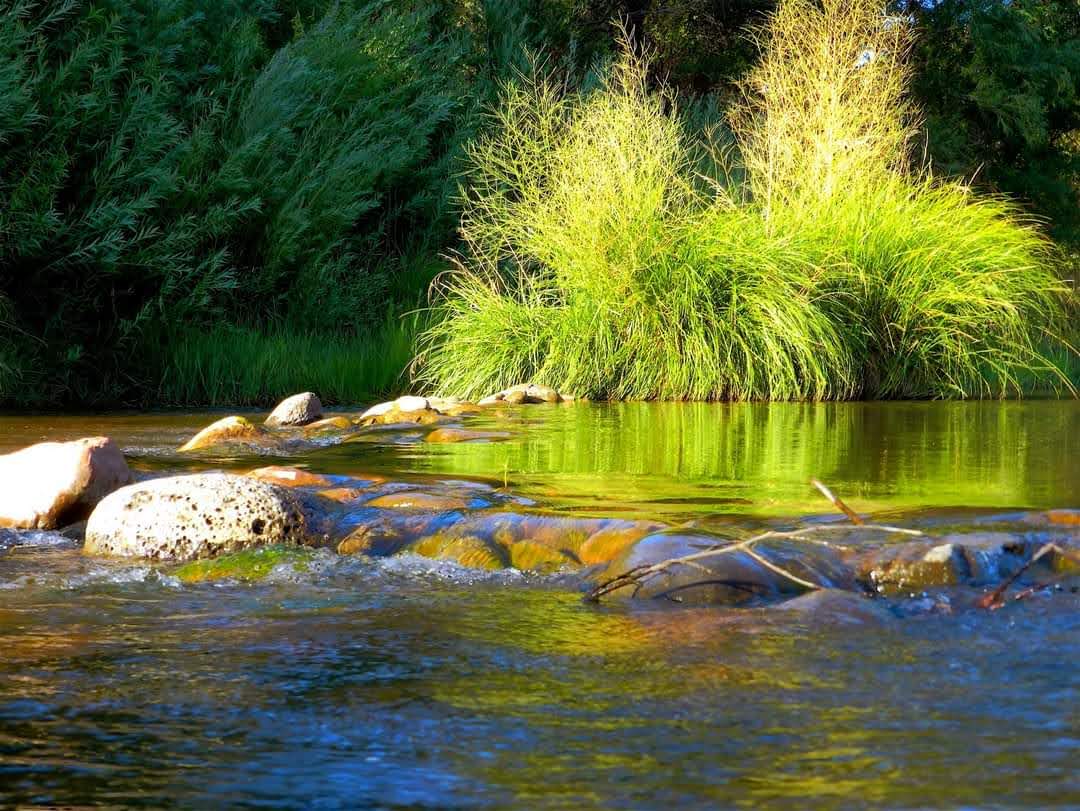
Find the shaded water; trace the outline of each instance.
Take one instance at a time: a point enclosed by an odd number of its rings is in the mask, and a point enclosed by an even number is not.
[[[263,582],[183,585],[166,568],[91,559],[55,533],[23,533],[0,541],[0,803],[182,807],[562,808],[831,807],[954,808],[1080,807],[1080,596],[1066,589],[990,613],[963,609],[964,591],[950,592],[956,610],[912,611],[880,623],[814,620],[783,610],[584,605],[578,585],[564,577],[477,571],[411,557],[374,561],[320,552],[304,572],[284,565]],[[413,433],[379,433],[287,458],[318,471],[422,481],[466,479],[489,483],[551,510],[727,525],[792,519],[832,510],[806,483],[812,475],[825,479],[858,510],[924,529],[989,526],[1030,534],[1019,511],[1080,506],[1080,404],[1072,402],[716,406],[641,404],[522,408],[485,426],[507,432],[506,441],[432,446]],[[135,467],[154,471],[215,467],[245,469],[274,460],[248,457],[181,458],[172,451],[212,414],[0,419],[0,452],[40,440],[104,433],[118,439]]]

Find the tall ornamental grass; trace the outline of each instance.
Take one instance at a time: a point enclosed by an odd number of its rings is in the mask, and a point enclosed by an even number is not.
[[[593,92],[573,92],[542,70],[507,86],[489,136],[474,142],[461,226],[464,248],[457,269],[438,285],[437,318],[422,338],[416,367],[423,382],[442,392],[474,396],[519,380],[533,380],[595,397],[689,399],[819,399],[861,396],[977,396],[1018,390],[1020,376],[1055,374],[1040,351],[1062,325],[1064,288],[1055,273],[1053,247],[1018,209],[1004,199],[975,197],[965,183],[941,181],[911,155],[918,115],[906,98],[908,21],[882,16],[877,0],[785,0],[758,35],[765,56],[745,82],[743,101],[730,113],[741,165],[703,172],[702,155],[718,154],[705,137],[686,128],[671,93],[647,88],[647,63],[627,51]]]

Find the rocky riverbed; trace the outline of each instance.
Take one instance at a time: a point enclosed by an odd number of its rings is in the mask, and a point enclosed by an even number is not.
[[[922,604],[935,611],[973,602],[974,590],[1002,589],[1001,597],[985,601],[1000,605],[1007,585],[1022,591],[1076,589],[1080,567],[1080,510],[1064,508],[985,517],[975,526],[925,529],[868,523],[855,514],[806,523],[792,517],[720,531],[693,521],[679,523],[616,517],[579,517],[545,509],[508,487],[464,480],[403,481],[385,477],[320,473],[317,458],[328,449],[366,442],[498,443],[512,434],[473,426],[476,417],[505,421],[508,410],[536,407],[576,408],[574,398],[536,385],[515,386],[476,403],[406,396],[351,414],[325,415],[317,396],[309,392],[288,398],[260,423],[238,415],[222,417],[196,432],[175,452],[210,464],[226,455],[305,456],[307,465],[271,464],[251,469],[133,477],[115,443],[106,436],[35,445],[0,457],[1,527],[60,530],[83,539],[86,555],[145,559],[165,568],[194,561],[213,561],[187,570],[187,577],[233,576],[249,579],[266,568],[256,549],[302,564],[305,550],[325,548],[339,555],[391,556],[416,555],[471,568],[557,575],[578,583],[594,599],[660,599],[680,604],[747,606],[780,605],[815,592],[844,593],[844,599],[818,598],[797,605],[863,613],[870,600],[901,615]],[[928,589],[946,597],[926,603]],[[954,599],[948,589],[961,589],[966,598]]]
[[[1075,768],[1080,730],[1071,708],[1080,700],[1080,596],[1068,557],[1053,551],[1023,570],[1038,550],[1076,546],[1080,412],[1074,403],[740,405],[509,403],[404,404],[322,413],[303,397],[267,426],[267,413],[0,416],[0,453],[53,441],[38,479],[24,466],[12,491],[50,480],[71,497],[33,502],[63,506],[50,525],[0,531],[0,805],[276,808],[285,796],[302,808],[801,807],[808,795],[830,808],[1071,807],[1080,791]],[[196,450],[179,449],[226,416],[239,434]],[[867,523],[858,527],[809,483],[820,477]],[[100,488],[79,461],[107,448]],[[589,603],[588,592],[628,571],[637,578]],[[996,611],[983,606],[987,596],[1019,571]]]

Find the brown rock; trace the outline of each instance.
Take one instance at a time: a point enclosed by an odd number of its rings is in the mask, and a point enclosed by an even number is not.
[[[398,552],[405,542],[403,535],[392,527],[379,525],[365,525],[357,528],[344,539],[340,543],[337,548],[338,553],[344,555],[362,554],[377,557],[385,557]]]
[[[0,527],[52,529],[86,518],[94,506],[109,493],[131,481],[131,473],[119,448],[107,437],[95,437],[60,443],[40,443],[0,457]]]
[[[353,429],[354,425],[352,421],[346,417],[339,415],[315,421],[305,426],[305,433],[312,433],[335,430],[346,430]]]
[[[405,551],[434,559],[454,561],[465,567],[493,570],[505,568],[510,564],[504,549],[484,539],[473,536],[460,536],[437,534],[422,538],[410,544]]]
[[[510,565],[520,570],[527,571],[552,572],[568,566],[574,566],[575,562],[568,556],[542,543],[526,539],[514,542],[509,547],[509,553]]]
[[[330,478],[298,468],[282,466],[265,466],[249,472],[246,476],[265,482],[290,487],[331,487],[335,484]]]
[[[453,496],[444,496],[418,491],[405,491],[383,495],[367,502],[365,506],[372,507],[395,509],[452,510],[466,509],[469,505],[467,501],[459,497]]]
[[[424,442],[439,444],[446,444],[464,442],[488,442],[510,438],[507,432],[490,432],[451,428],[439,428],[426,435]]]
[[[579,555],[581,562],[586,565],[593,565],[609,563],[643,537],[662,528],[661,525],[649,522],[630,522],[617,522],[594,533],[587,538],[580,548]]]
[[[267,438],[267,432],[262,428],[253,424],[244,417],[236,416],[229,416],[215,422],[200,431],[179,449],[180,453],[208,448],[222,443],[243,441],[252,442],[258,442]]]
[[[867,586],[888,594],[918,591],[928,588],[965,584],[978,586],[996,584],[1020,567],[1035,552],[1036,544],[1021,537],[1006,533],[979,533],[968,535],[947,536],[937,540],[913,541],[890,545],[863,553],[855,561],[857,575]]]

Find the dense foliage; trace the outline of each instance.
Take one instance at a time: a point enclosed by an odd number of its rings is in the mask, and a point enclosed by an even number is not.
[[[325,366],[357,373],[335,395],[355,399],[395,379],[403,331],[395,315],[419,305],[444,256],[462,246],[457,230],[463,151],[492,125],[481,113],[535,52],[547,71],[558,67],[571,86],[589,87],[615,51],[618,21],[631,25],[632,49],[650,54],[652,68],[641,93],[671,83],[660,104],[683,111],[679,142],[736,97],[758,54],[748,29],[776,6],[771,0],[266,0],[6,0],[0,3],[0,406],[134,402],[262,401],[277,396],[270,381],[293,381],[296,363],[322,341]],[[1018,197],[1074,255],[1079,254],[1078,11],[1072,0],[945,0],[902,5],[920,29],[913,86],[923,100],[934,166]],[[361,344],[386,364],[350,361]],[[702,151],[690,144],[688,158],[700,170]],[[275,365],[289,374],[250,374]],[[678,193],[695,201],[700,188]],[[231,372],[222,359],[248,370]]]
[[[700,174],[701,154],[715,153],[673,113],[674,98],[648,90],[646,65],[630,47],[596,92],[571,93],[543,74],[526,87],[508,84],[496,128],[472,147],[473,181],[461,221],[467,251],[459,271],[448,279],[442,313],[423,340],[423,375],[438,390],[477,395],[508,379],[530,379],[597,397],[721,399],[977,396],[1018,390],[1021,374],[1051,370],[1040,349],[1063,326],[1063,285],[1055,274],[1053,246],[1010,203],[973,196],[968,185],[938,179],[910,156],[918,119],[906,97],[910,24],[902,17],[883,17],[877,0],[784,0],[761,34],[765,55],[744,83],[744,102],[732,117],[743,171]]]
[[[483,26],[499,24],[499,5],[455,21],[438,4],[378,1],[357,4],[252,0],[72,0],[63,4],[21,0],[0,10],[0,290],[11,302],[0,313],[7,328],[0,349],[0,400],[93,401],[146,385],[156,363],[168,368],[171,342],[178,334],[210,323],[274,321],[308,333],[355,334],[384,319],[400,265],[449,241],[454,225],[446,204],[456,185],[452,158],[471,127],[486,65],[523,24],[518,20],[496,35]]]

